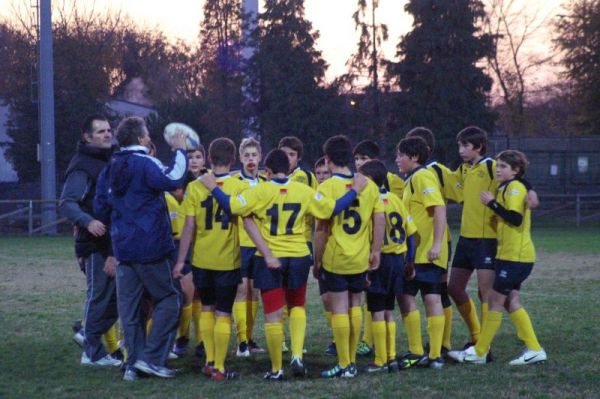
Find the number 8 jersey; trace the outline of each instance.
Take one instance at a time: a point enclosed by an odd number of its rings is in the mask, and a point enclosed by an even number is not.
[[[183,207],[186,217],[191,216],[195,217],[196,231],[194,244],[192,264],[203,269],[224,271],[238,269],[241,264],[238,231],[238,218],[232,217],[222,210],[216,200],[200,181],[196,180],[188,185],[183,203]],[[238,179],[227,175],[217,175],[217,184],[225,194],[234,196],[246,189],[246,185]]]
[[[386,229],[384,239],[384,244],[382,248],[382,254],[401,254],[407,251],[406,239],[417,231],[416,226],[408,213],[404,204],[398,196],[390,192],[380,194],[385,209]]]
[[[368,269],[370,249],[370,239],[372,227],[372,217],[374,213],[384,212],[384,206],[377,187],[373,182],[369,180],[366,187],[358,196],[351,207],[332,218],[330,236],[327,241],[323,258],[323,267],[329,272],[339,274],[355,274],[364,272]],[[339,199],[351,189],[353,181],[353,175],[332,174],[334,175],[319,185],[318,191],[328,198]]]

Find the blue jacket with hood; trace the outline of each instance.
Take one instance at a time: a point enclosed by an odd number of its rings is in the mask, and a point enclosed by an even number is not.
[[[94,201],[94,212],[99,220],[110,226],[114,254],[120,263],[147,263],[159,261],[172,255],[175,248],[172,237],[170,221],[164,196],[164,191],[171,191],[184,186],[187,174],[187,157],[185,151],[177,150],[170,165],[166,167],[157,159],[149,155],[145,147],[137,145],[123,148],[115,154],[109,163],[101,172],[98,179]]]

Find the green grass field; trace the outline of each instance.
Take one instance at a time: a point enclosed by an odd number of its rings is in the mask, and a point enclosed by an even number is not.
[[[548,353],[549,361],[542,365],[512,368],[506,364],[522,347],[507,316],[494,343],[495,363],[483,366],[447,364],[442,371],[421,369],[392,374],[360,375],[353,380],[323,380],[316,377],[319,370],[334,364],[335,359],[322,354],[331,336],[320,305],[316,284],[311,279],[308,296],[308,324],[305,360],[311,376],[305,380],[289,379],[282,383],[267,383],[261,379],[269,364],[267,354],[247,359],[228,358],[228,365],[241,372],[241,380],[224,383],[213,383],[200,374],[198,361],[190,355],[171,364],[182,370],[176,379],[167,381],[149,378],[126,384],[117,370],[85,368],[79,365],[81,351],[71,340],[71,322],[81,316],[85,281],[74,260],[71,238],[66,237],[36,238],[0,238],[0,322],[2,334],[0,341],[0,398],[24,398],[141,397],[145,398],[186,397],[270,397],[279,396],[320,398],[343,397],[562,397],[600,397],[598,350],[600,310],[600,230],[596,228],[579,229],[540,228],[532,233],[539,253],[532,277],[524,285],[522,299],[531,316],[540,341]],[[466,328],[455,310],[453,342],[457,348],[467,341]],[[398,354],[406,350],[406,340],[403,327],[398,322]],[[262,328],[256,328],[256,340],[264,345]],[[371,359],[359,358],[359,367]],[[256,325],[263,325],[261,317]]]

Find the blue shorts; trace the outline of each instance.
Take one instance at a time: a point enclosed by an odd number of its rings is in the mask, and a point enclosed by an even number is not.
[[[367,307],[370,312],[377,312],[385,310],[394,310],[396,296],[402,294],[404,281],[404,254],[382,254],[379,268],[375,271],[367,273],[370,283],[367,289]]]
[[[415,297],[420,290],[422,295],[435,294],[441,294],[441,286],[440,277],[445,270],[434,264],[431,263],[427,264],[415,264],[415,268],[416,274],[414,279],[408,281],[404,281],[403,293]]]
[[[497,239],[475,238],[466,238],[461,236],[459,239],[452,264],[452,268],[460,268],[472,270],[483,269],[494,270],[494,263],[497,247]]]
[[[185,263],[182,272],[183,275],[186,275],[192,272],[192,266],[191,262],[192,256],[192,251],[191,247],[188,251],[185,261]],[[177,263],[179,249],[180,247],[180,240],[176,239],[174,239],[175,248],[176,248],[173,254],[173,264]]]
[[[299,288],[307,284],[310,267],[312,263],[311,257],[307,255],[303,257],[289,257],[279,258],[282,266],[278,269],[269,269],[266,265],[264,258],[256,255],[254,261],[255,266],[254,275],[254,287],[263,290],[268,290],[276,288],[285,288],[294,289]]]
[[[341,292],[348,291],[354,293],[358,293],[363,292],[366,288],[366,272],[354,274],[339,274],[330,272],[324,269],[322,269],[324,285],[327,292]]]
[[[495,280],[493,286],[494,290],[504,295],[509,295],[512,290],[520,290],[521,284],[525,281],[532,271],[534,263],[527,263],[501,260],[497,259],[495,262]]]
[[[240,247],[241,261],[241,277],[246,278],[253,279],[254,277],[255,262],[254,259],[256,252],[256,247]]]
[[[319,295],[321,296],[326,293],[327,293],[327,289],[325,285],[324,269],[321,267],[319,271],[318,277],[317,279],[319,291]]]

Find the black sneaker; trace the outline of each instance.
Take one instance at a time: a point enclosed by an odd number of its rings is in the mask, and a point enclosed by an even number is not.
[[[201,359],[205,357],[206,355],[206,354],[203,342],[199,342],[201,343],[197,345],[195,349],[195,356]]]
[[[173,346],[172,351],[178,358],[184,357],[187,353],[187,349],[189,341],[189,339],[185,337],[179,337],[175,342]]]
[[[282,369],[279,370],[275,372],[268,370],[263,377],[265,380],[274,381],[282,381],[284,378],[284,373]]]
[[[329,356],[337,356],[337,351],[336,347],[335,342],[331,342],[328,346],[326,350],[325,349],[325,354]]]
[[[124,361],[124,356],[121,350],[122,349],[118,349],[112,353],[111,354],[112,357],[118,360],[123,361]]]
[[[425,355],[417,355],[409,352],[401,356],[398,360],[398,366],[399,370],[405,370],[415,366],[419,366],[429,358]]]
[[[290,364],[292,369],[292,372],[293,376],[298,377],[305,377],[307,374],[307,370],[303,362],[298,356],[294,356]]]
[[[426,367],[432,369],[442,369],[445,363],[442,357],[437,358],[433,359],[427,357],[424,361],[417,365],[420,367]]]
[[[246,342],[244,341],[239,344],[236,352],[236,356],[239,357],[249,357],[250,355],[250,351],[248,346]]]

